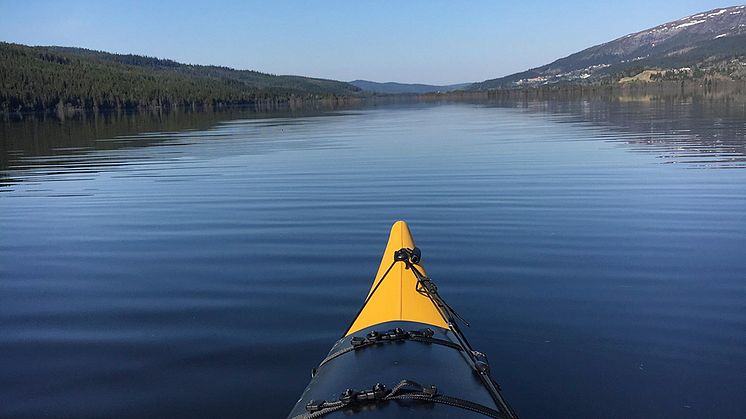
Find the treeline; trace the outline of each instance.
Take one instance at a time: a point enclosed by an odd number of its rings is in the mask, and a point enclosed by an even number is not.
[[[174,61],[133,55],[121,55],[75,48],[51,47],[32,47],[16,44],[0,43],[0,112],[15,112],[81,109],[92,110],[187,107],[198,108],[241,104],[278,103],[303,100],[336,99],[359,95],[360,89],[347,83],[296,76],[278,76],[252,71],[231,69],[224,67],[181,64]]]
[[[609,82],[591,84],[559,83],[539,86],[471,91],[458,91],[442,93],[431,93],[416,96],[421,101],[465,101],[471,103],[493,103],[524,101],[548,101],[557,100],[561,102],[584,100],[624,101],[629,100],[673,99],[677,100],[695,98],[709,100],[722,100],[728,103],[746,104],[746,80],[730,80],[706,77],[700,80],[665,80],[650,82],[639,81],[627,83]]]

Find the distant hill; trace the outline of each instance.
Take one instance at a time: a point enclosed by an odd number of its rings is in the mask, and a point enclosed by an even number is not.
[[[470,89],[478,90],[543,85],[566,82],[581,83],[597,82],[601,80],[617,80],[624,76],[633,76],[647,69],[660,69],[664,71],[659,77],[696,76],[696,72],[715,72],[725,77],[746,78],[746,25],[746,6],[734,6],[707,11],[625,36],[603,44],[597,45],[542,66],[522,72],[473,84]]]
[[[360,89],[350,84],[338,81],[297,76],[274,75],[248,70],[237,70],[225,67],[183,64],[171,60],[127,54],[123,55],[70,47],[36,47],[0,42],[0,111],[36,111],[65,108],[95,109],[191,106],[214,106],[234,104],[249,104],[269,101],[280,102],[298,99],[318,99],[339,96],[353,96],[360,94]]]
[[[446,92],[468,88],[472,83],[465,83],[449,85],[406,84],[405,83],[389,82],[382,83],[364,80],[355,80],[348,83],[368,92],[387,94],[417,94],[437,92]]]

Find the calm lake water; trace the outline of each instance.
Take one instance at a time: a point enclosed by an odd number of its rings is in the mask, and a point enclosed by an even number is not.
[[[475,348],[487,353],[506,396],[523,418],[746,417],[746,108],[737,102],[721,104],[695,100],[633,101],[425,104],[279,113],[226,112],[159,115],[111,115],[83,120],[0,121],[0,417],[121,417],[125,418],[284,417],[305,387],[315,366],[348,324],[368,291],[392,222],[405,218],[423,252],[423,262],[446,298],[473,326],[466,331]]]

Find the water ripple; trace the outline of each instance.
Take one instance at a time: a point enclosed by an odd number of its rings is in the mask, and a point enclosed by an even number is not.
[[[740,417],[746,409],[740,393],[746,378],[746,176],[745,117],[738,109],[688,101],[672,104],[600,102],[420,105],[294,114],[259,115],[240,111],[213,114],[110,116],[82,121],[5,123],[0,131],[0,372],[0,417],[232,417],[285,415],[308,381],[308,369],[320,360],[357,309],[369,286],[392,220],[408,219],[429,269],[447,299],[474,325],[468,333],[477,348],[488,353],[509,400],[524,417],[627,417]]]

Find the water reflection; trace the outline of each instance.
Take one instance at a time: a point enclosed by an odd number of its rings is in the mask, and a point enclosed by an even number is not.
[[[565,101],[524,102],[513,105],[539,114],[550,113],[570,116],[561,122],[576,123],[589,123],[596,127],[606,127],[611,131],[605,140],[626,144],[634,151],[654,154],[665,163],[671,164],[682,163],[693,167],[712,168],[746,168],[746,101],[729,98],[722,100],[713,100],[700,97],[678,98],[657,98],[651,97],[623,98],[606,101]]]
[[[425,104],[267,113],[230,110],[226,113],[107,116],[84,120],[8,122],[2,126],[5,191],[0,198],[0,417],[284,417],[308,381],[308,370],[323,357],[366,295],[392,219],[408,219],[427,258],[427,266],[448,299],[474,325],[468,337],[489,356],[509,400],[524,417],[742,417],[746,406],[741,394],[746,385],[746,263],[745,170],[680,170],[684,168],[743,167],[727,158],[742,157],[743,122],[736,107],[694,102],[530,102]]]
[[[336,111],[339,117],[340,106],[305,107],[290,109],[265,109],[231,108],[220,111],[202,112],[179,112],[84,114],[62,121],[52,117],[28,116],[19,120],[10,119],[0,123],[0,192],[28,176],[35,176],[62,171],[84,173],[125,164],[133,158],[153,158],[147,155],[134,156],[120,151],[130,149],[192,143],[204,140],[250,139],[253,152],[264,153],[287,148],[332,147],[333,139],[325,142],[317,138],[314,143],[304,143],[303,138],[282,138],[272,135],[271,129],[291,130],[294,125],[309,123],[307,118],[330,115]],[[618,99],[521,101],[514,100],[467,102],[489,107],[518,109],[540,115],[556,115],[555,121],[561,123],[588,124],[598,131],[597,139],[625,144],[631,151],[656,154],[662,163],[687,165],[694,168],[746,168],[746,100],[728,97],[717,100],[702,97],[670,98],[640,97]],[[364,104],[351,104],[343,107],[351,112],[375,108]],[[438,103],[416,103],[402,106],[431,107]],[[168,151],[160,150],[158,158],[168,156]],[[216,149],[202,151],[221,153],[229,151]]]
[[[260,154],[290,147],[298,149],[330,146],[331,142],[320,139],[305,143],[302,138],[286,139],[273,135],[272,130],[284,131],[308,123],[312,118],[331,115],[340,116],[339,106],[258,109],[254,108],[230,108],[219,111],[190,112],[186,111],[168,112],[77,114],[62,121],[54,117],[32,115],[0,122],[0,192],[21,181],[63,173],[95,173],[103,169],[129,165],[144,160],[166,160],[178,157],[181,153],[176,149],[170,150],[164,147],[186,145],[202,141],[223,140],[248,140],[242,147],[242,152]],[[202,158],[212,154],[226,155],[234,149],[202,147]],[[137,153],[132,150],[154,148],[146,153]]]

